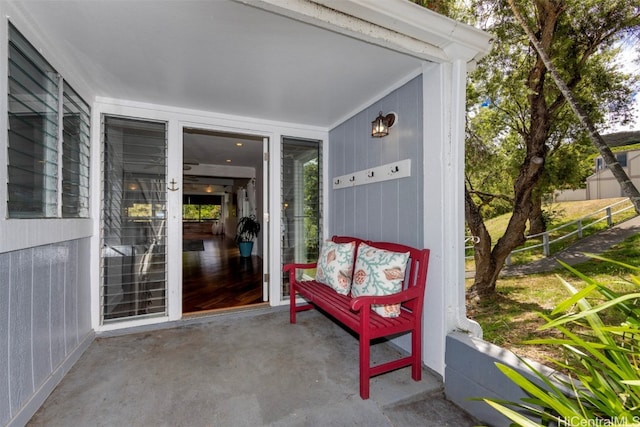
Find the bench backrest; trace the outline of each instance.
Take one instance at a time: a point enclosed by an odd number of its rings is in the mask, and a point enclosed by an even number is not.
[[[422,309],[427,276],[430,251],[429,249],[418,249],[402,244],[386,242],[375,242],[347,236],[333,236],[331,240],[336,243],[346,243],[356,241],[356,255],[359,245],[363,242],[370,246],[380,249],[402,253],[409,252],[409,258],[403,283],[403,290],[416,287],[421,289],[419,300],[413,300],[405,306],[413,311]],[[352,266],[352,272],[355,266],[355,255],[354,257],[354,266]]]

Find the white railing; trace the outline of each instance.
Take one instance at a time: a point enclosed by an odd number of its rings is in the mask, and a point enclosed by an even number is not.
[[[628,198],[595,211],[574,221],[544,232],[538,234],[526,236],[526,240],[538,238],[542,237],[542,242],[538,244],[523,247],[513,250],[507,258],[506,265],[511,265],[511,256],[514,254],[537,249],[542,248],[543,255],[547,257],[551,255],[550,250],[550,245],[576,235],[581,239],[585,230],[606,220],[608,228],[614,225],[613,216],[634,208]],[[553,240],[550,240],[550,235],[564,229],[576,225],[576,230],[571,231]],[[465,250],[472,250],[475,246],[465,246]],[[628,204],[628,206],[618,208],[624,204]],[[473,256],[467,256],[466,259],[473,258]],[[616,208],[620,209],[614,210]]]

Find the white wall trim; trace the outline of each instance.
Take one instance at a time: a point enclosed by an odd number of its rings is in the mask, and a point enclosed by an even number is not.
[[[7,77],[0,79],[0,93],[3,94],[0,98],[0,111],[4,112],[0,117],[0,132],[4,137],[0,139],[0,165],[4,165],[0,169],[0,182],[4,184],[0,188],[0,235],[5,236],[3,224],[5,218],[7,218],[7,202],[8,197],[6,184],[8,181],[7,173],[8,155],[7,151],[8,145],[7,139],[8,131],[8,107],[8,81]],[[8,16],[6,16],[7,11],[5,2],[0,2],[0,16],[3,18],[0,23],[0,76],[8,76]],[[3,252],[2,245],[4,240],[9,240],[3,238],[0,242],[0,252]]]
[[[359,36],[363,39],[378,37],[386,42],[394,41],[398,45],[396,49],[400,51],[404,50],[421,58],[431,60],[428,56],[432,54],[438,58],[442,58],[445,62],[453,59],[476,60],[485,55],[489,50],[492,36],[484,31],[441,15],[431,10],[413,3],[400,0],[351,0],[347,1],[325,0],[313,0],[317,2],[382,28],[372,34],[366,34]],[[405,38],[391,38],[383,31],[388,29],[401,35]]]
[[[96,97],[94,108],[109,114],[137,117],[133,113],[149,119],[164,120],[176,119],[182,122],[185,127],[195,127],[210,126],[210,129],[230,132],[234,131],[247,134],[261,135],[265,132],[272,132],[278,129],[286,129],[290,132],[298,130],[306,133],[321,134],[328,132],[326,128],[290,122],[284,122],[234,115],[224,113],[145,103],[129,100],[125,100],[102,97]]]
[[[13,251],[60,242],[91,237],[93,219],[80,219],[60,218],[58,219],[0,219],[0,253]]]
[[[445,256],[449,261],[445,278],[445,287],[448,291],[446,295],[447,333],[457,329],[464,331],[477,338],[482,338],[482,329],[478,323],[466,317],[466,296],[464,266],[465,262],[464,252],[465,218],[464,189],[465,183],[464,179],[465,161],[465,114],[449,114],[451,122],[451,138],[447,153],[447,163],[452,165],[449,175],[444,179],[444,194],[449,195],[454,194],[458,197],[445,197],[443,201],[445,212],[449,212],[452,220],[445,223],[445,233],[450,243]],[[458,59],[446,67],[450,72],[451,112],[466,111],[466,62]]]

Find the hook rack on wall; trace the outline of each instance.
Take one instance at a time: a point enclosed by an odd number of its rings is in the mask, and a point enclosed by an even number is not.
[[[407,159],[400,161],[391,163],[339,176],[333,178],[333,189],[347,188],[355,186],[390,180],[411,176],[411,159]]]

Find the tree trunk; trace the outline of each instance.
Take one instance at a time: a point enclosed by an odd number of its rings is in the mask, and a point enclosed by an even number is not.
[[[476,245],[474,254],[476,265],[474,282],[469,290],[468,297],[473,299],[480,298],[495,292],[496,282],[508,256],[517,247],[525,243],[525,234],[526,226],[532,210],[532,194],[542,173],[548,149],[546,143],[551,125],[548,106],[546,102],[544,89],[546,69],[539,56],[527,79],[527,86],[529,91],[528,100],[531,112],[529,132],[524,135],[526,154],[514,185],[513,211],[505,232],[492,249],[490,241]],[[553,34],[561,8],[557,4],[555,8],[547,8],[539,19],[543,46],[551,46]],[[467,222],[472,234],[482,237],[483,223],[481,228],[476,222],[482,221],[479,211],[475,212],[469,195],[465,192]]]
[[[546,52],[545,46],[542,45],[527,25],[524,19],[518,10],[513,0],[507,0],[516,18],[519,22],[537,52],[558,88],[582,124],[588,131],[593,144],[597,147],[606,164],[616,179],[619,183],[624,194],[628,196],[634,206],[636,213],[640,214],[640,193],[630,179],[613,154],[610,149],[575,99],[573,94],[564,81],[559,75]]]
[[[467,224],[472,234],[478,238],[477,243],[474,243],[475,276],[474,283],[468,295],[471,296],[483,296],[493,293],[495,289],[495,279],[496,265],[491,252],[492,240],[486,228],[478,207],[473,200],[467,188],[465,186],[465,216]]]
[[[543,214],[542,205],[542,196],[539,191],[535,191],[532,196],[532,208],[528,218],[529,226],[528,234],[531,235],[539,234],[545,232],[547,228],[546,220]]]

